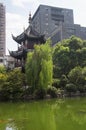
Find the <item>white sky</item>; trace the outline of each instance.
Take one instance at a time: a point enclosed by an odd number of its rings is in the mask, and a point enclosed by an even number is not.
[[[24,27],[26,28],[28,25],[28,20],[29,12],[33,13],[32,14],[32,16],[40,4],[42,4],[46,5],[59,7],[73,9],[74,17],[74,23],[76,24],[80,24],[81,26],[85,26],[86,28],[86,0],[0,0],[0,2],[4,3],[4,4],[6,7],[6,51],[7,49],[12,50],[16,50],[17,48],[17,43],[13,41],[12,36],[11,38],[11,34],[15,34],[13,35],[16,36],[20,34],[21,33],[22,33]],[[8,54],[8,51],[5,52]]]

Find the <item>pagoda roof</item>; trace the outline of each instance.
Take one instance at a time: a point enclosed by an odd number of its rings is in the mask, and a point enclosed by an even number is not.
[[[24,49],[20,51],[9,51],[10,55],[15,58],[17,59],[21,59],[23,57],[25,57],[25,59],[28,51],[29,50],[24,50]]]
[[[16,37],[12,35],[13,41],[14,39],[17,43],[21,44],[21,42],[25,41],[27,38],[29,41],[38,40],[42,43],[46,42],[45,41],[44,35],[40,35],[38,32],[33,29],[32,25],[31,25],[25,30],[24,31],[24,32],[20,34],[20,35]]]

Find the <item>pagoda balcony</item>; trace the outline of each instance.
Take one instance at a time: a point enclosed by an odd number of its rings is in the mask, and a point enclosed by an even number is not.
[[[22,51],[23,50],[23,46],[19,46],[21,47],[18,47],[18,51]]]
[[[15,62],[15,67],[22,67],[22,66],[21,62]]]

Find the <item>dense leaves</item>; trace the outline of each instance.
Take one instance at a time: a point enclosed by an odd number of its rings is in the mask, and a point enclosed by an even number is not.
[[[49,41],[47,41],[46,44],[42,45],[35,45],[34,50],[33,52],[28,53],[26,65],[26,73],[28,85],[32,87],[33,91],[36,89],[47,88],[50,83],[51,85],[52,81],[52,73],[53,69],[52,58],[52,53]]]
[[[17,99],[21,97],[21,95],[24,85],[24,74],[21,73],[20,69],[13,69],[15,70],[8,72],[10,73],[3,73],[5,74],[0,73],[0,100],[9,100],[13,99],[13,100]]]
[[[0,73],[6,73],[6,68],[2,65],[0,65]]]
[[[46,93],[50,95],[52,96],[50,97],[56,97],[67,92],[67,93],[71,93],[71,92],[75,93],[79,92],[80,93],[86,93],[86,41],[81,40],[81,39],[74,36],[73,36],[68,39],[66,39],[56,44],[56,46],[52,47],[51,48],[50,41],[48,41],[42,45],[36,45],[34,46],[34,50],[28,53],[27,58],[26,64],[25,66],[26,74],[22,74],[20,70],[18,68],[8,72],[6,72],[6,68],[4,66],[0,66],[0,100],[7,100],[12,99],[12,100],[16,99],[25,98],[31,97],[31,99],[34,97],[40,99],[38,98],[42,98],[46,97]]]
[[[57,43],[57,44],[54,48],[53,58],[54,68],[54,78],[60,79],[60,87],[69,91],[74,91],[76,90],[83,91],[81,90],[85,91],[86,89],[86,41],[84,41],[77,37],[73,36],[68,39],[64,40],[61,42]]]
[[[62,73],[63,74],[67,75],[70,71],[72,69],[77,66],[81,66],[82,67],[86,66],[86,52],[85,41],[81,40],[81,39],[74,36],[70,37],[72,38],[66,40],[59,43],[55,46],[53,56],[54,70],[55,74],[54,72],[54,77],[61,77]]]

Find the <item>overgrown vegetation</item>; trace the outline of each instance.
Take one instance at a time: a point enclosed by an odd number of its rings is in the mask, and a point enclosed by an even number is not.
[[[65,90],[69,92],[69,91],[72,92],[80,91],[81,92],[86,92],[86,41],[84,41],[77,37],[73,36],[68,39],[64,40],[63,41],[58,43],[54,48],[53,58],[54,70],[54,77],[55,79],[59,79],[60,81],[60,88]]]
[[[29,53],[28,53],[27,57],[26,68],[26,74],[28,85],[29,86],[32,88],[34,94],[34,92],[35,92],[37,96],[37,92],[39,96],[42,91],[44,91],[42,92],[46,91],[47,87],[52,84],[53,67],[52,58],[52,50],[50,46],[50,41],[47,41],[46,44],[42,45],[38,45],[40,46],[36,45],[34,47],[34,51]]]
[[[24,80],[25,76],[24,78],[25,75],[21,73],[20,69],[13,69],[15,70],[8,72],[10,73],[4,72],[6,73],[0,73],[0,100],[6,100],[4,101],[9,100],[15,100],[20,98],[21,96],[22,98],[22,93],[24,90],[23,86],[24,88],[24,82],[22,82],[26,80]]]
[[[38,99],[46,97],[46,95],[51,95],[51,97],[63,96],[69,94],[74,93],[76,94],[77,92],[83,94],[81,93],[86,93],[86,41],[80,39],[80,38],[73,36],[68,39],[66,39],[56,44],[56,46],[52,47],[51,48],[50,41],[47,41],[46,44],[40,45],[35,45],[33,51],[28,53],[27,58],[25,70],[26,70],[26,74],[21,73],[21,70],[19,69],[18,68],[8,72],[7,73],[5,67],[1,66],[0,67],[0,100],[5,100],[26,99],[30,98],[28,99],[38,98]]]

